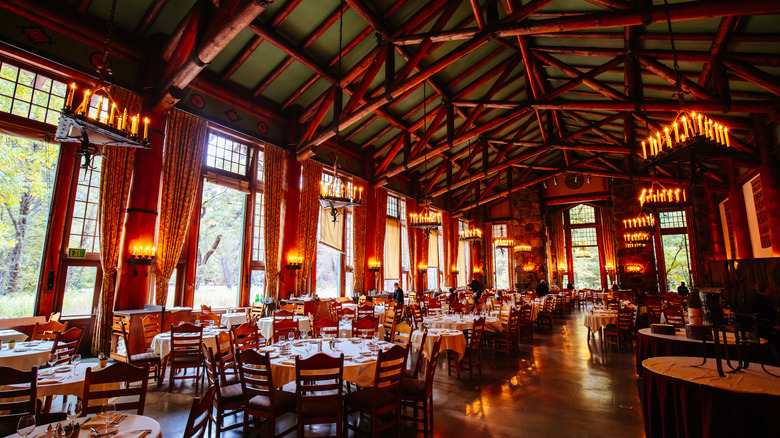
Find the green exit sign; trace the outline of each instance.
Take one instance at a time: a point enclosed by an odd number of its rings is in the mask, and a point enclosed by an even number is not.
[[[86,249],[80,248],[69,248],[68,251],[68,258],[71,258],[84,259],[86,255]]]

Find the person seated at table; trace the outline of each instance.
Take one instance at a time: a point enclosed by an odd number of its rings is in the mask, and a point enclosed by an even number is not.
[[[688,296],[689,294],[689,290],[686,285],[684,281],[682,281],[678,287],[677,290],[678,295],[683,296]]]
[[[612,286],[612,290],[613,292],[617,292],[619,291],[619,287],[617,283],[618,282],[613,282]]]
[[[575,289],[574,285],[569,281],[566,288],[567,290],[572,291]]]
[[[442,292],[440,288],[437,288],[433,293],[432,298],[434,299],[438,299],[442,294]]]
[[[536,288],[536,292],[538,297],[542,297],[546,296],[549,292],[549,287],[546,282],[546,281],[542,279],[539,283]]]
[[[403,306],[404,302],[404,293],[402,289],[400,288],[399,283],[395,282],[394,285],[393,299],[399,305]]]

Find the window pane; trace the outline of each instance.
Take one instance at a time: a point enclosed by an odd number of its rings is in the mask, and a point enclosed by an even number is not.
[[[209,132],[208,138],[206,162],[207,166],[244,176],[246,176],[246,168],[249,146],[232,140],[217,134],[213,132]]]
[[[660,228],[681,228],[687,226],[686,219],[685,211],[679,210],[680,211],[675,211],[659,212],[660,224]]]
[[[493,224],[492,226],[492,230],[493,238],[504,238],[508,237],[507,232],[507,228],[506,224]]]
[[[353,216],[350,212],[345,216],[347,217],[346,226],[346,266],[354,266],[353,243]],[[348,292],[352,288],[347,288]]]
[[[262,150],[258,150],[258,154],[257,152],[258,158],[257,173],[256,177],[258,181],[264,182],[264,153]]]
[[[178,268],[173,271],[173,273],[169,279],[168,288],[168,292],[165,306],[168,308],[173,307],[175,302],[176,286],[176,282],[177,278]]]
[[[438,288],[438,268],[433,267],[429,267],[427,273],[427,288],[430,290]]]
[[[67,87],[65,83],[31,72],[24,70],[6,62],[0,62],[0,95],[8,97],[0,100],[0,111],[9,112],[18,116],[54,125],[58,123],[60,112]],[[31,101],[36,105],[30,105]]]
[[[577,288],[582,288],[601,289],[602,285],[601,280],[600,263],[599,259],[598,246],[593,247],[577,248],[578,252],[574,252],[573,260],[574,286]]]
[[[689,273],[690,267],[690,263],[688,247],[688,239],[686,234],[661,235],[665,263],[667,287],[669,291],[676,291],[677,287],[683,281],[690,283]]]
[[[80,168],[69,239],[69,248],[83,248],[88,252],[99,253],[99,232],[97,223],[99,208],[99,190],[102,159],[94,159],[93,164],[94,168]]]
[[[257,193],[255,198],[254,215],[253,246],[253,260],[256,261],[264,262],[265,258],[264,230],[263,205],[264,201],[264,193]]]
[[[398,198],[396,198],[392,196],[388,196],[387,199],[387,215],[393,217],[398,217]]]
[[[587,228],[572,228],[571,230],[572,246],[592,246],[597,244],[596,227],[589,227]]]
[[[316,292],[319,298],[334,298],[340,296],[341,260],[341,253],[338,251],[326,245],[318,244],[317,249],[316,278]]]
[[[97,266],[69,266],[67,272],[66,283],[63,298],[62,315],[66,316],[77,315],[90,315],[92,312],[95,293],[95,285],[97,270]]]
[[[258,301],[264,297],[265,277],[265,270],[253,270],[251,274],[250,297],[250,301],[254,302]]]
[[[496,289],[510,289],[509,278],[509,250],[496,248],[494,246],[494,267],[495,273],[494,284]]]
[[[353,280],[354,276],[353,272],[346,272],[345,277],[345,291],[347,292],[344,294],[350,297],[354,290],[354,285]]]
[[[410,269],[410,252],[408,238],[408,231],[406,226],[402,224],[401,231],[402,257],[402,271],[407,273]]]
[[[15,137],[0,135],[0,318],[32,316],[41,264],[41,259],[48,221],[51,194],[56,168],[58,148],[53,145]]]
[[[586,224],[595,223],[595,210],[593,207],[582,204],[579,204],[569,210],[569,216],[571,224]]]
[[[193,307],[198,308],[202,304],[218,307],[235,306],[238,302],[242,241],[242,223],[245,195],[241,192],[211,183],[205,181],[203,189],[201,221],[199,233],[198,254],[194,300]]]

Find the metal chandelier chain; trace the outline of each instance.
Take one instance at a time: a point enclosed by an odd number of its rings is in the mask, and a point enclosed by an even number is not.
[[[112,38],[115,16],[116,10],[117,0],[113,0],[110,13],[108,30],[105,40],[104,38],[103,56],[101,64],[98,68],[99,78],[99,82],[102,86],[106,74],[110,74],[110,71],[108,67],[108,58],[110,51],[110,43]]]

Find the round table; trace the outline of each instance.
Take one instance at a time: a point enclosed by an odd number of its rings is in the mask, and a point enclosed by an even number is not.
[[[758,364],[752,364],[748,370],[723,377],[718,376],[714,359],[708,359],[705,365],[697,367],[702,358],[669,356],[646,359],[642,364],[643,368],[642,390],[645,402],[643,406],[646,437],[650,438],[661,437],[760,437],[776,436],[780,427],[780,379],[766,374]],[[767,367],[774,375],[780,375],[780,367]]]
[[[432,317],[427,317],[423,319],[429,327],[433,329],[441,328],[461,331],[473,329],[474,321],[480,317],[473,315],[446,315],[448,316]],[[494,333],[500,333],[502,329],[500,320],[496,317],[489,316],[485,318],[485,330]]]
[[[345,358],[343,374],[344,380],[355,383],[361,387],[372,386],[375,375],[377,358],[376,353],[370,356],[361,356],[360,351],[367,351],[361,339],[356,343],[351,342],[348,338],[337,338],[334,346],[335,350],[330,349],[328,340],[322,342],[322,351],[332,356],[337,356],[343,352]],[[318,352],[319,339],[293,341],[292,355],[283,357],[278,356],[280,350],[278,345],[260,348],[260,352],[271,352],[271,368],[274,386],[278,387],[291,382],[295,381],[295,356],[307,357]],[[378,341],[381,348],[386,350],[393,346],[390,342]],[[304,346],[308,341],[312,346],[311,351],[307,353]]]
[[[0,341],[5,343],[11,340],[14,340],[18,342],[24,342],[28,337],[27,335],[18,331],[10,329],[5,329],[0,331]]]
[[[165,332],[157,335],[153,338],[151,345],[153,352],[159,355],[163,359],[170,353],[171,343],[171,332]],[[202,338],[202,342],[214,352],[218,351],[218,344],[216,339],[216,335],[218,332],[224,330],[211,330],[207,328],[204,328]]]
[[[269,339],[273,334],[273,317],[265,317],[258,320],[258,324],[260,333],[264,338]],[[309,318],[306,316],[295,316],[295,319],[298,323],[299,332],[311,332],[311,326]]]
[[[53,341],[32,341],[30,342],[17,342],[14,349],[9,349],[6,343],[0,351],[0,366],[8,366],[23,371],[27,371],[31,370],[33,366],[39,366],[45,364],[53,346]]]
[[[227,327],[237,326],[247,322],[247,312],[235,312],[233,313],[225,313],[220,316],[220,325]]]
[[[440,329],[429,329],[427,332],[426,342],[423,351],[426,357],[430,357],[432,352],[433,344],[441,337],[443,338],[441,346],[441,351],[452,350],[460,356],[464,355],[466,346],[464,333],[460,330]],[[419,330],[415,330],[412,334],[411,339],[412,345],[419,350],[423,332]]]
[[[117,425],[118,433],[110,436],[113,438],[136,438],[140,437],[143,431],[149,431],[144,438],[162,438],[162,434],[160,424],[152,418],[140,415],[128,414],[124,414],[127,416]],[[88,438],[92,437],[90,427],[96,427],[106,424],[97,416],[91,418],[83,424],[77,438]],[[49,425],[45,424],[36,427],[30,437],[44,436]],[[8,436],[12,438],[19,438],[18,434]],[[54,429],[58,423],[51,423]],[[83,422],[83,418],[77,420]]]
[[[639,376],[642,372],[642,362],[646,359],[654,357],[675,356],[702,356],[702,341],[687,338],[684,331],[679,331],[674,335],[668,335],[653,333],[649,327],[638,331],[637,336],[636,365],[636,371]],[[761,339],[761,346],[752,345],[747,349],[748,359],[752,362],[774,363],[769,343],[766,339]],[[734,333],[727,333],[728,350],[729,358],[734,362],[737,354]],[[707,357],[715,357],[714,344],[711,340],[706,342],[705,349]]]

